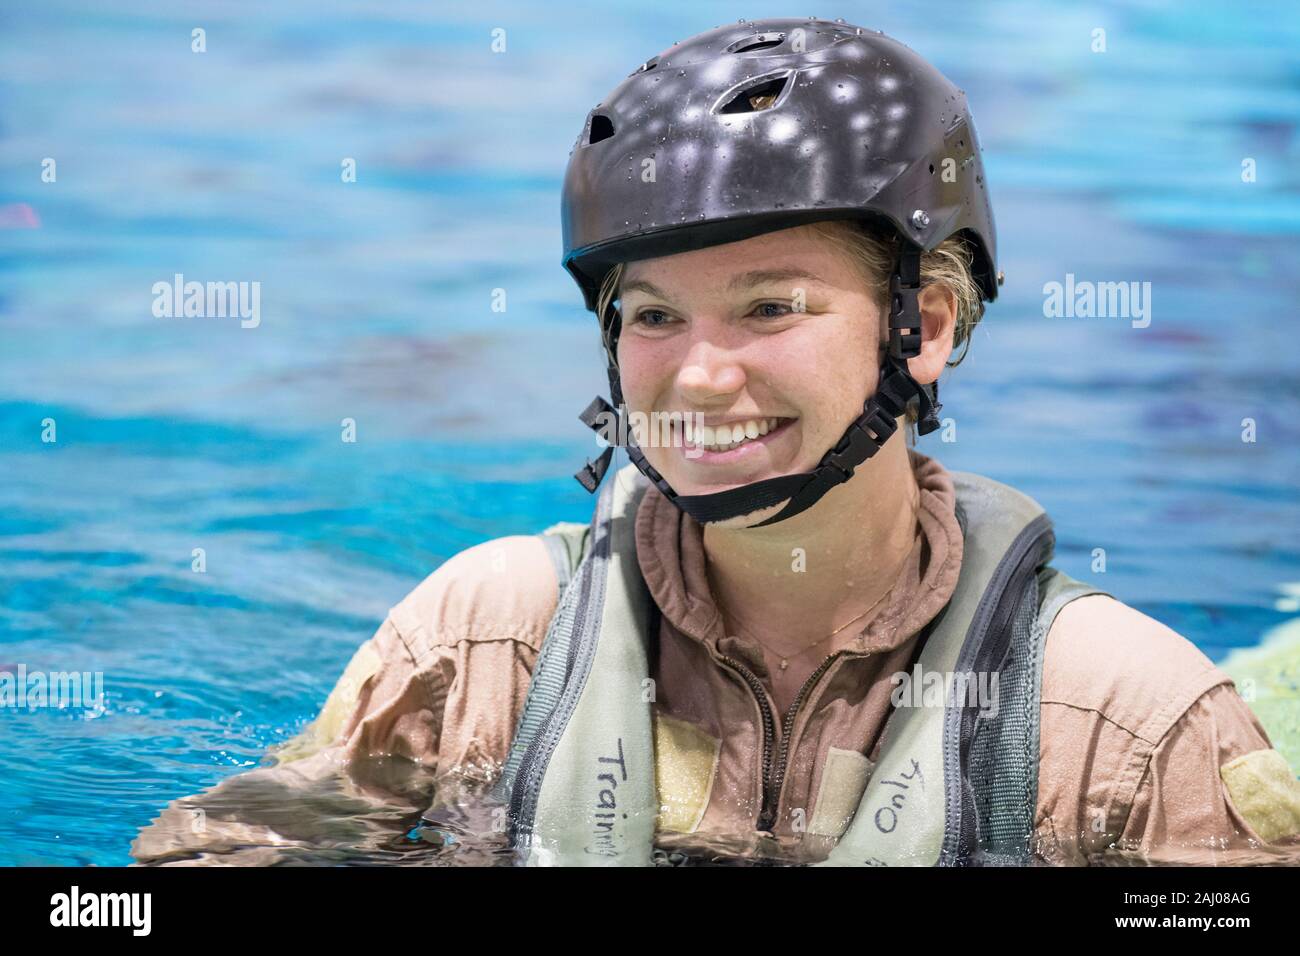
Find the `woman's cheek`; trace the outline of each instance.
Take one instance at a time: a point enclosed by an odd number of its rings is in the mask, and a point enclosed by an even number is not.
[[[649,366],[646,360],[645,351],[640,343],[629,342],[625,345],[621,341],[619,357],[620,384],[628,411],[648,412],[654,400],[653,386],[648,377]]]
[[[621,386],[626,414],[639,413],[637,420],[649,421],[651,414],[656,408],[657,384],[653,378],[654,362],[644,343],[624,339],[620,344],[618,356]],[[639,446],[652,466],[661,471],[665,463],[659,450],[633,427],[634,421],[628,421],[628,438]]]
[[[874,381],[875,372],[856,357],[856,350],[851,346],[847,348],[809,352],[798,365],[806,372],[796,387],[793,383],[789,393],[798,402],[802,425],[800,456],[806,466],[815,467],[825,453],[839,441],[848,425],[861,415],[870,380]]]

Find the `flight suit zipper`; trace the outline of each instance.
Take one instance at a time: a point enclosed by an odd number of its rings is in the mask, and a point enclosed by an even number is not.
[[[781,791],[788,763],[788,750],[795,718],[806,695],[812,689],[834,660],[844,652],[840,651],[828,656],[803,684],[791,705],[783,721],[782,740],[771,785],[770,818],[766,821],[768,826],[760,826],[760,829],[770,830],[775,821]]]
[[[775,743],[775,721],[766,692],[756,675],[735,658],[721,655],[721,660],[740,674],[749,686],[760,706],[764,727],[762,774],[763,783],[762,804],[758,825],[758,831],[772,832],[778,808],[780,791],[786,771],[790,738],[798,711],[808,693],[829,667],[831,663],[845,652],[839,651],[827,657],[802,685],[781,723],[781,740],[775,766],[772,759],[772,748]]]
[[[771,766],[771,746],[773,735],[773,715],[767,701],[767,694],[757,677],[746,667],[734,658],[720,654],[721,660],[739,674],[749,686],[759,705],[763,724],[762,777],[762,810],[760,814],[760,826],[766,812],[768,783]]]

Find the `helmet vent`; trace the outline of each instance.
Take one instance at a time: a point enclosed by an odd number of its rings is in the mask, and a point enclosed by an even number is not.
[[[715,111],[719,113],[731,114],[756,112],[772,108],[777,103],[788,84],[793,74],[789,73],[747,87],[730,95]]]
[[[628,76],[634,76],[641,73],[647,72],[656,68],[659,62],[659,56],[655,56],[646,61],[635,70]]]
[[[784,42],[787,34],[778,32],[756,34],[734,42],[725,48],[726,53],[740,53],[777,46]]]
[[[611,118],[602,114],[592,114],[588,139],[588,145],[613,137],[615,130]]]

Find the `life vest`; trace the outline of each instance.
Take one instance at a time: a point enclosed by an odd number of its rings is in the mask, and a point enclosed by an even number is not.
[[[996,717],[965,695],[948,692],[938,706],[898,706],[888,718],[880,753],[851,821],[822,865],[1027,865],[1037,797],[1041,673],[1045,640],[1057,613],[1068,601],[1100,592],[1049,567],[1054,545],[1051,521],[1035,501],[1008,486],[971,473],[952,472],[964,542],[959,578],[950,601],[926,630],[918,662],[922,673],[988,675],[986,686],[997,686]],[[590,527],[564,523],[544,532],[561,582],[562,593],[538,658],[507,762],[492,795],[509,807],[509,838],[527,865],[651,865],[658,808],[653,750],[650,630],[659,621],[637,563],[634,528],[636,509],[649,483],[629,464],[602,488]]]

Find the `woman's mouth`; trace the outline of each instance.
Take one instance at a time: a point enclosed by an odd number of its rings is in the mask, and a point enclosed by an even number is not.
[[[765,417],[736,421],[713,426],[698,424],[693,416],[686,415],[684,425],[684,441],[682,445],[684,457],[696,461],[723,463],[746,457],[785,432],[796,419],[779,417]]]

